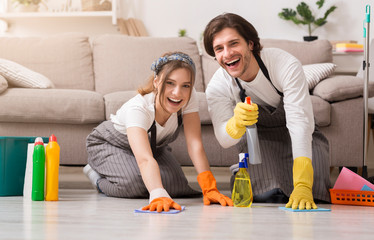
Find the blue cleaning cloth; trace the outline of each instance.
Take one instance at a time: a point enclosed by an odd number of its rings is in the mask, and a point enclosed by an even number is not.
[[[161,214],[174,214],[179,213],[184,210],[185,210],[185,206],[181,206],[181,210],[171,209],[168,211],[167,212],[165,211],[160,212],[160,213],[156,211],[145,210],[137,209],[134,210],[135,213],[146,213]]]
[[[289,208],[283,207],[279,207],[279,209],[293,212],[330,212],[331,210],[332,209],[321,208],[306,210],[305,208],[304,210],[296,209]]]
[[[373,189],[372,189],[366,185],[364,185],[361,190],[362,191],[374,191]]]

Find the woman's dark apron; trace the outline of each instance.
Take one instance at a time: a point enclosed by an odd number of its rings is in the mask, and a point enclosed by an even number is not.
[[[126,136],[115,129],[112,122],[108,120],[97,126],[88,137],[86,142],[88,155],[88,164],[103,177],[97,183],[100,190],[108,196],[130,198],[148,198],[149,194],[142,179],[139,168]],[[201,195],[201,193],[192,189],[189,185],[180,165],[171,152],[171,148],[167,145],[176,139],[181,128],[182,124],[182,116],[178,111],[178,127],[174,134],[163,141],[156,146],[156,126],[154,122],[148,132],[152,132],[149,137],[153,154],[159,166],[163,186],[171,197],[181,197],[186,196]]]

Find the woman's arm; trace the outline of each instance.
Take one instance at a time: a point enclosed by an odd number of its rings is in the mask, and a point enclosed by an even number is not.
[[[184,130],[189,154],[192,161],[198,173],[197,179],[200,186],[202,190],[204,196],[203,201],[205,205],[209,205],[212,203],[218,203],[224,206],[233,206],[232,200],[218,191],[215,178],[210,170],[209,163],[202,143],[201,132],[200,118],[197,112],[194,112],[183,115],[184,126]]]
[[[127,134],[130,146],[133,152],[139,167],[142,178],[149,192],[155,189],[159,188],[163,188],[160,172],[158,164],[154,158],[152,152],[149,141],[147,132],[143,128],[137,127],[128,127],[127,130]]]
[[[185,134],[187,145],[189,155],[196,169],[199,174],[202,172],[210,170],[209,163],[202,143],[201,132],[201,124],[198,112],[194,112],[183,115],[184,132]]]

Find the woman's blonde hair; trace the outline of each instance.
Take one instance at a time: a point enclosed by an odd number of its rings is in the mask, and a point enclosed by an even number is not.
[[[138,89],[138,92],[143,96],[152,92],[156,93],[156,97],[159,97],[161,106],[165,109],[164,106],[163,98],[165,90],[165,81],[173,71],[182,68],[187,69],[190,73],[190,80],[191,86],[189,95],[191,98],[192,87],[195,81],[195,66],[192,60],[188,55],[181,52],[171,52],[165,54],[153,63],[151,68],[155,73],[151,76],[150,76],[146,84]],[[157,92],[157,88],[154,85],[154,80],[157,76],[161,86],[160,92]]]

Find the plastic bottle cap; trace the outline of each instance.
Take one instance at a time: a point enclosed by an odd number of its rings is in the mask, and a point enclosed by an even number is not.
[[[252,104],[251,99],[251,97],[247,96],[246,99],[246,103],[251,105]]]
[[[35,144],[33,145],[44,145],[43,140],[41,137],[37,137],[35,140]]]
[[[49,142],[57,142],[57,139],[55,135],[53,134],[52,134],[49,139]]]

